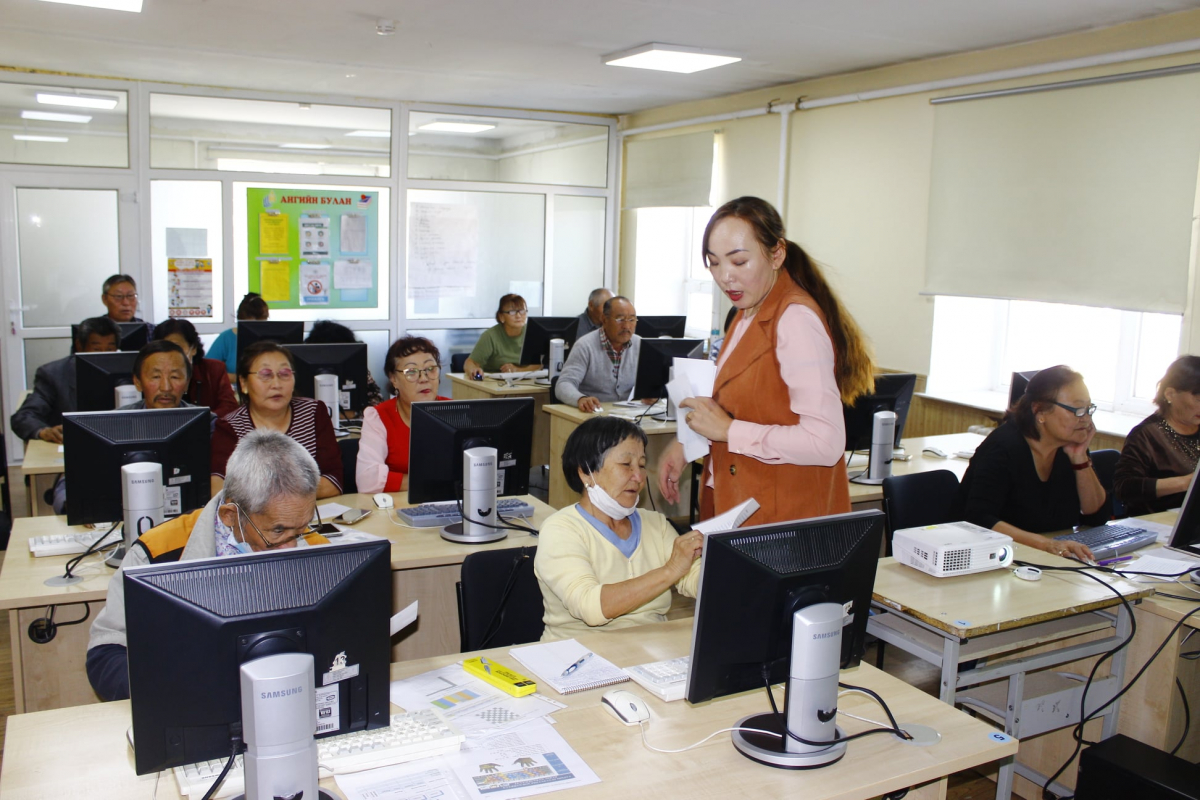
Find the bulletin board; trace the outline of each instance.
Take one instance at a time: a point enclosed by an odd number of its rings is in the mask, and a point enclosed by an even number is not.
[[[378,246],[379,192],[328,191],[286,188],[247,188],[248,290],[260,293],[271,309],[331,308],[374,308],[378,304],[379,279]]]

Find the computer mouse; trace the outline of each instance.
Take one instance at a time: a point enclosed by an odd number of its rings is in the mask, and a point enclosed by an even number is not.
[[[378,493],[373,496],[373,500],[376,506],[381,509],[391,509],[393,506],[393,498],[389,495],[385,493]]]
[[[1021,566],[1012,571],[1017,578],[1028,581],[1038,581],[1042,579],[1042,571],[1036,567],[1028,566]]]
[[[948,458],[948,454],[939,448],[931,446],[923,449],[923,453],[931,455],[935,457],[944,459]]]
[[[631,692],[623,690],[611,690],[603,694],[601,704],[609,713],[626,726],[635,726],[648,721],[650,716],[648,707],[642,699]]]

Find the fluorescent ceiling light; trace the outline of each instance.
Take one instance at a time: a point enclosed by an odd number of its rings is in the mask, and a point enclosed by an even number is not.
[[[368,138],[390,138],[390,131],[378,130],[357,130],[345,134],[346,136]]]
[[[25,110],[21,110],[21,119],[57,122],[78,123],[87,123],[91,121],[92,115],[75,114],[52,112]]]
[[[51,105],[66,106],[110,110],[115,109],[119,101],[114,97],[76,94],[66,94],[50,92],[38,92],[35,97],[39,103]]]
[[[141,12],[142,8],[143,0],[42,0],[45,2],[50,2],[98,8],[103,9],[133,12]]]
[[[419,126],[419,130],[433,132],[464,133],[477,133],[495,128],[496,126],[491,124],[451,122],[443,121],[436,121]]]
[[[42,142],[61,143],[69,142],[69,137],[50,136],[23,134],[13,134],[13,139],[20,141]]]
[[[281,148],[288,149],[311,150],[321,150],[328,149],[332,146],[328,144],[296,143],[285,143],[278,146]]]
[[[650,43],[632,49],[601,57],[606,65],[647,69],[688,74],[741,61],[740,57],[717,51],[708,51],[696,48],[656,43]]]

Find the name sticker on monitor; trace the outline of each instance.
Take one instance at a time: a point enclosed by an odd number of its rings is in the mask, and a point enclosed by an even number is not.
[[[327,686],[341,681],[359,676],[359,664],[347,665],[346,660],[346,654],[343,652],[337,655],[331,665],[330,670],[322,676],[322,685]]]
[[[502,495],[504,491],[505,481],[505,469],[496,469],[496,491],[497,495]]]
[[[176,516],[182,513],[181,489],[177,486],[169,486],[163,488],[164,514],[167,516]]]
[[[174,476],[168,479],[168,484],[171,486],[175,486],[192,482],[192,477],[189,475],[182,475],[180,476]]]
[[[340,730],[340,687],[335,682],[333,685],[317,689],[315,693],[316,714],[317,718],[316,733],[321,734]]]

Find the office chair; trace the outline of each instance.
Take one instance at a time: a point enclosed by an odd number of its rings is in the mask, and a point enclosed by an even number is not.
[[[342,462],[342,488],[343,494],[353,494],[358,492],[356,480],[356,467],[360,439],[356,436],[342,438],[338,441]]]
[[[455,353],[450,355],[450,372],[455,373],[463,373],[465,366],[465,362],[469,356],[469,353]]]
[[[532,567],[537,547],[523,547],[470,553],[463,561],[460,580],[456,585],[458,600],[461,646],[462,653],[487,648],[534,642],[540,639],[544,629],[542,595]]]
[[[1111,501],[1111,509],[1113,518],[1120,519],[1126,516],[1125,506],[1115,495],[1113,491],[1115,468],[1120,455],[1120,451],[1113,449],[1102,449],[1090,453],[1094,471]]]

